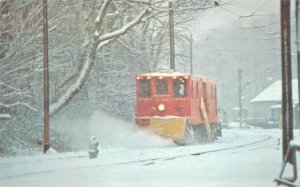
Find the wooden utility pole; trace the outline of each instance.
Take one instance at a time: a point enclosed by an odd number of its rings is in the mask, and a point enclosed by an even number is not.
[[[293,113],[292,90],[292,76],[291,53],[291,39],[290,35],[291,30],[290,25],[290,4],[291,6],[290,0],[281,0],[281,8],[280,6],[281,12],[281,54],[282,88],[282,108],[281,106],[282,112],[282,132],[283,160],[286,155],[289,143],[293,138]],[[287,158],[289,163],[294,164],[293,154]]]
[[[297,38],[296,36],[297,40],[297,65],[298,81],[298,106],[299,108],[300,106],[299,102],[300,100],[300,93],[299,95],[300,89],[300,80],[299,82],[300,76],[300,28],[299,19],[300,11],[299,0],[296,0],[296,30]],[[297,120],[298,124],[297,123],[296,127],[300,127],[300,109],[298,108],[298,122]]]
[[[49,77],[48,58],[48,31],[47,4],[47,0],[43,0],[43,28],[44,38],[43,42],[44,48],[44,143],[43,152],[46,153],[50,147],[49,136]]]
[[[279,177],[274,180],[279,184],[283,184],[289,186],[298,186],[294,183],[297,179],[297,171],[296,152],[299,148],[298,144],[293,141],[293,111],[292,88],[292,75],[291,52],[290,23],[291,19],[290,12],[291,0],[281,0],[281,36],[281,55],[282,81],[282,128],[283,164],[280,173]],[[282,177],[287,163],[291,164],[293,168],[293,178],[289,177]],[[298,16],[298,10],[299,2],[300,1],[296,0],[296,21],[297,41],[299,41]],[[297,42],[297,51],[298,69],[299,67],[299,45]],[[298,70],[298,78],[299,76],[299,68]]]
[[[190,73],[192,76],[193,72],[193,36],[191,32],[190,37]]]
[[[170,69],[174,70],[175,72],[175,50],[174,33],[174,25],[173,16],[174,12],[173,7],[173,0],[169,0],[169,34],[170,40],[169,38],[170,42]]]
[[[281,0],[281,43],[282,77],[282,120],[283,132],[282,136],[283,146],[283,160],[287,152],[287,148],[288,150],[289,143],[293,138],[293,113],[292,90],[292,85],[291,81],[292,77],[291,56],[290,33],[290,0]],[[294,160],[292,154],[288,155],[288,160],[292,165]]]

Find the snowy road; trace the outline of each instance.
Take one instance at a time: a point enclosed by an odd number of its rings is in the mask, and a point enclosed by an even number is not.
[[[278,145],[281,135],[279,129],[265,130],[267,129],[226,129],[222,132],[224,137],[213,143],[202,145],[195,145],[180,147],[172,145],[162,148],[133,149],[117,148],[102,149],[100,154],[97,159],[88,159],[87,152],[41,155],[0,159],[0,187],[5,186],[92,186],[115,187],[156,186],[160,187],[193,186],[264,186],[277,186],[272,180],[278,176],[281,164],[281,145]]]

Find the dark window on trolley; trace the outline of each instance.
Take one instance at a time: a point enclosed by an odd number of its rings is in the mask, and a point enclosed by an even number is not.
[[[150,97],[151,95],[151,80],[141,80],[140,83],[140,97]]]
[[[168,94],[168,85],[167,80],[163,79],[157,79],[156,82],[156,94],[160,95],[164,94]]]
[[[174,80],[174,97],[185,97],[187,93],[186,92],[186,81],[183,79],[178,79]]]

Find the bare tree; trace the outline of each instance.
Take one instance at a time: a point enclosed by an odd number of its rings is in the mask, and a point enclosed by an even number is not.
[[[0,25],[1,29],[0,34],[0,72],[1,76],[0,83],[0,107],[5,108],[16,108],[20,106],[28,110],[36,111],[33,101],[34,94],[32,82],[34,70],[33,61],[37,61],[40,57],[40,53],[36,49],[39,44],[38,39],[39,38],[33,37],[41,28],[39,24],[42,20],[40,16],[40,10],[36,2],[30,1],[22,3],[11,1],[1,1],[0,18]]]

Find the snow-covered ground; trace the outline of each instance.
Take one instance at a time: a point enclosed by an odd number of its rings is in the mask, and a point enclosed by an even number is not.
[[[101,147],[100,153],[96,159],[89,159],[87,151],[68,153],[39,154],[32,156],[28,156],[4,158],[0,158],[0,186],[92,186],[115,187],[134,187],[142,186],[150,187],[154,186],[158,187],[209,186],[234,186],[238,187],[243,186],[260,186],[264,187],[277,185],[273,181],[279,174],[282,161],[282,152],[280,143],[281,131],[278,129],[257,129],[253,128],[247,129],[232,128],[223,130],[223,137],[213,143],[179,147],[172,144],[161,146],[160,147],[156,144],[151,147],[134,149],[126,147]],[[142,141],[145,139],[137,139],[134,141]]]

